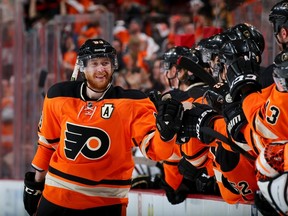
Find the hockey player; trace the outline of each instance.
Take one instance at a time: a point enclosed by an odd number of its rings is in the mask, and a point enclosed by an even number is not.
[[[284,125],[278,125],[277,121],[279,117],[279,112],[278,107],[281,100],[268,99],[275,96],[274,94],[278,95],[274,82],[268,86],[259,86],[258,80],[253,80],[258,75],[252,76],[248,75],[249,72],[243,67],[237,71],[230,69],[230,76],[227,76],[232,86],[230,89],[234,95],[238,95],[243,102],[242,104],[244,112],[251,129],[254,131],[254,148],[257,154],[260,153],[267,143],[273,142],[276,140],[286,139],[281,129]],[[288,16],[288,1],[282,1],[275,4],[272,8],[269,15],[269,21],[273,24],[275,37],[281,49],[286,47],[288,40],[288,24],[287,20]],[[239,66],[250,62],[241,60],[241,63],[237,62]],[[285,59],[285,53],[281,56]],[[260,77],[266,75],[260,74]],[[261,92],[259,87],[262,87]],[[253,73],[253,71],[249,71]],[[271,77],[272,79],[272,72]]]
[[[275,212],[269,208],[268,209],[269,204],[281,215],[287,215],[288,210],[287,195],[287,172],[288,168],[287,161],[288,147],[287,142],[288,136],[284,129],[287,128],[287,122],[288,114],[286,106],[288,87],[287,81],[288,77],[288,50],[286,49],[275,57],[274,63],[275,65],[273,72],[273,76],[274,82],[273,87],[265,105],[265,107],[261,108],[259,111],[264,118],[260,120],[267,120],[262,124],[259,119],[256,123],[260,123],[266,130],[266,133],[262,135],[265,137],[269,136],[268,143],[266,138],[265,146],[258,156],[256,163],[258,184],[260,189],[260,193],[258,193],[259,201],[256,205],[263,215],[271,215]],[[266,199],[268,203],[264,200]]]
[[[288,15],[288,10],[287,6],[288,2],[287,0],[283,0],[278,2],[271,8],[269,15],[269,20],[273,27],[273,33],[277,43],[279,50],[282,51],[287,47],[288,39],[288,23],[287,19]],[[261,73],[260,80],[261,83],[263,88],[268,87],[274,82],[272,75],[273,71],[274,64],[273,63],[270,65]]]
[[[223,112],[222,105],[226,109],[225,118],[230,118],[231,121],[240,114],[238,105],[238,110],[231,106],[227,100],[229,96],[225,90],[225,83],[219,84],[212,90],[218,94],[217,98],[222,98],[222,100],[227,102],[219,106],[215,101],[211,104],[208,97],[208,103],[213,106],[217,105],[218,109],[214,110],[209,106],[202,104],[193,104],[196,106],[189,110],[184,111],[184,128],[187,128],[187,133],[194,137],[198,138],[203,143],[205,143],[210,146],[211,152],[210,156],[211,156],[213,163],[213,168],[220,190],[222,198],[227,202],[231,204],[237,203],[240,201],[254,201],[254,193],[258,188],[255,177],[254,170],[254,161],[250,161],[243,155],[238,152],[239,148],[235,150],[235,146],[230,147],[231,139],[229,142],[230,135],[226,129],[226,122],[222,116]],[[251,44],[244,40],[235,40],[227,44],[227,51],[232,48],[232,52],[225,54],[232,54],[230,55],[225,55],[226,59],[224,62],[228,64],[227,59],[233,62],[233,59],[242,55],[243,56],[252,57],[254,55],[255,63],[259,64],[258,60],[261,52],[257,49],[256,55],[251,51],[253,50]],[[243,125],[247,125],[247,122],[236,122],[237,124],[230,124],[230,130],[236,131],[240,130]],[[216,135],[212,136],[211,129],[209,135],[206,128],[213,128],[213,130],[222,134],[223,136]],[[242,169],[246,169],[246,176],[240,174]],[[219,94],[222,90],[223,95]],[[240,139],[238,142],[245,141]],[[246,150],[249,149],[247,145]],[[228,141],[229,145],[226,144]]]
[[[274,69],[272,75],[274,83],[267,87],[264,92],[258,93],[254,93],[243,98],[243,108],[245,112],[246,117],[251,126],[260,136],[271,140],[268,143],[284,136],[282,129],[284,125],[278,124],[277,125],[280,114],[278,108],[274,107],[281,107],[278,103],[281,103],[281,99],[273,100],[281,89],[275,90],[275,82],[279,84],[284,79],[277,79],[277,74]],[[282,1],[275,4],[272,8],[269,15],[269,19],[272,23],[274,28],[274,34],[278,44],[282,49],[286,47],[288,42],[288,1]],[[285,61],[286,52],[284,52],[276,58],[274,63],[277,62]],[[254,104],[253,109],[248,109],[248,104],[252,103]],[[283,94],[282,98],[286,94]]]
[[[128,201],[128,194],[131,184],[131,178],[134,165],[132,157],[132,147],[138,146],[145,157],[157,161],[164,160],[170,157],[173,151],[177,132],[180,128],[183,108],[182,104],[172,99],[168,99],[159,103],[157,116],[155,120],[156,109],[154,105],[145,94],[137,90],[125,90],[111,84],[114,70],[117,66],[116,50],[104,39],[89,39],[79,48],[78,59],[81,74],[85,77],[83,81],[71,81],[55,84],[49,90],[44,100],[42,117],[39,123],[38,132],[39,138],[37,151],[31,163],[36,172],[27,172],[24,181],[24,207],[30,215],[77,215],[81,216],[96,215],[126,215],[126,209]]]
[[[283,172],[281,154],[285,149],[280,146],[283,140],[287,140],[287,135],[283,130],[286,126],[286,112],[284,108],[284,102],[286,98],[285,89],[283,86],[285,86],[286,72],[285,73],[287,51],[284,51],[275,58],[274,64],[262,73],[260,77],[270,77],[270,81],[273,77],[274,82],[260,82],[265,84],[260,91],[256,80],[251,80],[252,76],[248,75],[247,71],[244,67],[236,72],[232,70],[230,71],[232,75],[230,83],[233,84],[229,91],[234,91],[234,94],[241,97],[243,110],[246,118],[253,133],[253,147],[256,153],[259,154],[257,161],[258,176],[258,184],[261,191],[255,194],[255,203],[259,211],[264,215],[275,215],[275,210],[270,207],[269,203],[279,212],[286,213],[287,209],[283,211],[287,206],[280,195],[283,192],[278,192],[277,197],[281,199],[274,200],[275,194],[269,194],[267,187],[277,181],[270,181],[272,176],[279,181],[285,179],[284,175],[278,178],[278,173]],[[286,48],[288,40],[287,33],[288,21],[287,23],[288,13],[288,1],[282,1],[275,4],[272,8],[269,15],[269,21],[273,24],[275,37],[281,51]],[[272,164],[277,161],[271,159],[275,155],[280,155],[277,164]],[[241,60],[238,65],[250,64],[248,62]],[[271,171],[277,170],[277,175],[271,175]],[[267,171],[267,167],[272,167],[274,170]],[[268,173],[265,173],[265,168]],[[271,70],[274,66],[275,69]]]
[[[177,46],[169,49],[163,54],[163,66],[172,91],[166,93],[163,97],[168,94],[173,98],[187,105],[192,103],[196,99],[202,96],[204,92],[208,89],[208,86],[200,77],[195,75],[192,71],[187,70],[179,66],[177,62],[182,57],[187,57],[196,64],[201,64],[196,54],[196,50],[191,50],[187,47],[181,46]],[[177,142],[173,156],[163,162],[164,178],[163,187],[166,191],[166,195],[170,203],[175,204],[183,202],[189,193],[202,192],[206,190],[202,187],[202,191],[197,191],[195,183],[198,176],[200,176],[204,169],[198,169],[185,161],[187,160],[182,160],[181,144],[185,144],[186,140],[181,140],[181,135],[178,133]],[[203,145],[199,148],[193,148],[195,155],[197,150],[207,158],[209,148],[206,146],[204,147],[205,151],[199,151],[203,149]],[[183,178],[183,175],[179,172],[178,168],[182,169],[184,165],[189,173],[189,178]],[[202,73],[206,73],[204,69]],[[214,182],[212,178],[212,184]]]

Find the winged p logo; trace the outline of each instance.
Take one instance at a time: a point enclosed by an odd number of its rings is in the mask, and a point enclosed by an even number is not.
[[[64,149],[66,157],[71,160],[75,160],[81,153],[84,157],[88,159],[95,160],[102,158],[108,151],[111,145],[109,136],[106,132],[99,128],[91,127],[87,127],[80,125],[78,125],[67,122],[66,126],[65,137],[66,135],[65,142],[65,147]]]

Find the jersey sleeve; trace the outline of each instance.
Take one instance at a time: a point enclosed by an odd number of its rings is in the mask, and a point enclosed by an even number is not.
[[[147,158],[156,161],[161,161],[167,159],[172,155],[174,147],[176,140],[176,135],[171,141],[165,142],[160,138],[160,134],[156,127],[156,109],[154,105],[150,100],[151,99],[145,98],[147,99],[138,100],[133,102],[133,108],[131,111],[131,133],[132,141],[134,145],[139,147],[143,155]]]
[[[198,168],[200,168],[205,167],[207,162],[208,162],[208,154],[210,146],[201,142],[196,138],[192,138],[186,143],[181,145],[181,150],[183,155],[187,161],[188,161],[194,166]]]
[[[183,179],[183,175],[180,174],[178,168],[178,164],[181,158],[182,158],[179,145],[175,144],[175,147],[172,156],[163,162],[163,169],[165,178],[165,182],[171,187],[175,190],[179,187]]]
[[[247,96],[243,102],[243,109],[248,122],[252,130],[261,137],[265,139],[269,142],[277,140],[285,139],[285,128],[287,128],[287,123],[285,119],[287,119],[288,115],[287,109],[285,108],[286,98],[287,93],[277,91],[275,84],[270,86],[266,91],[266,88],[262,94],[256,93],[250,94],[252,95]],[[253,104],[253,106],[250,105]]]
[[[48,169],[48,165],[54,151],[57,147],[59,143],[60,139],[60,134],[61,130],[58,116],[61,112],[61,106],[62,102],[59,97],[59,99],[54,99],[46,97],[44,101],[43,106],[42,115],[38,125],[38,147],[35,155],[32,162],[32,166],[36,169],[40,171]],[[57,100],[56,103],[52,100]]]

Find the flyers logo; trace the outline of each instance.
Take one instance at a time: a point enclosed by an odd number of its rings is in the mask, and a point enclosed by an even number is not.
[[[86,127],[69,123],[66,123],[67,129],[65,132],[66,137],[65,140],[65,146],[64,151],[67,158],[71,160],[75,160],[80,154],[86,158],[92,160],[96,160],[102,158],[107,153],[109,149],[111,144],[109,135],[103,130],[98,128]]]

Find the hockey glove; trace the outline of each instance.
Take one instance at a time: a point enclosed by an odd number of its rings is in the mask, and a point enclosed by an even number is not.
[[[227,129],[229,136],[233,138],[233,140],[234,140],[238,142],[246,143],[245,139],[242,133],[241,134],[241,129],[248,123],[246,118],[242,109],[242,105],[240,101],[236,102],[233,102],[229,104],[227,102],[223,107],[223,114],[225,121],[227,125]]]
[[[189,137],[193,137],[197,138],[202,142],[208,144],[214,140],[214,137],[212,137],[207,134],[203,133],[202,128],[204,127],[208,127],[213,128],[214,124],[214,120],[219,116],[217,112],[210,107],[210,106],[205,104],[193,103],[193,108],[189,110],[185,110],[183,120],[183,130],[184,130],[181,134],[182,136]]]
[[[198,169],[194,166],[188,161],[184,158],[183,158],[179,161],[178,165],[178,169],[180,174],[184,176],[183,177],[191,181],[195,181],[199,176],[201,173],[201,169]]]
[[[158,113],[156,119],[156,125],[159,132],[160,132],[161,138],[164,141],[168,141],[170,140],[177,134],[181,127],[183,116],[183,107],[182,103],[172,98],[168,98],[165,100],[162,99],[159,103],[158,108]]]
[[[43,189],[44,189],[44,182],[35,182],[34,177],[35,179],[35,173],[33,172],[27,172],[25,175],[24,183],[24,187],[23,200],[25,209],[28,213],[31,216],[35,213],[37,209],[38,203],[41,197]]]
[[[154,104],[157,110],[158,110],[159,104],[159,103],[161,100],[161,93],[159,91],[153,90],[149,92],[148,95],[148,96],[150,99]]]
[[[230,93],[232,97],[233,101],[240,100],[244,98],[249,94],[253,92],[259,91],[261,88],[261,86],[258,80],[258,76],[260,68],[259,64],[256,61],[247,59],[241,57],[236,60],[228,67],[227,72],[227,81],[230,88]]]
[[[188,185],[183,180],[179,187],[175,190],[170,186],[166,183],[164,179],[162,179],[162,183],[161,188],[165,190],[166,196],[169,202],[173,205],[181,203],[185,200],[187,196],[190,192]]]
[[[231,98],[229,90],[229,87],[227,83],[217,83],[217,84],[213,86],[213,88],[206,91],[203,96],[206,100],[209,106],[210,106],[220,114],[222,114],[222,107],[225,102]]]
[[[208,176],[207,173],[206,168],[202,168],[201,170],[202,172],[200,176],[196,179],[196,189],[198,193],[205,194],[216,195],[220,195],[220,192],[214,176]]]

